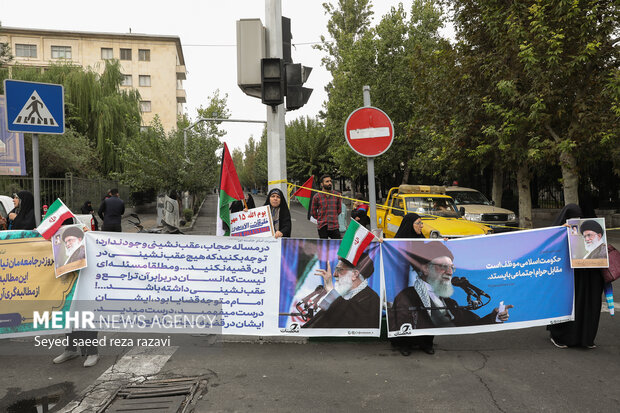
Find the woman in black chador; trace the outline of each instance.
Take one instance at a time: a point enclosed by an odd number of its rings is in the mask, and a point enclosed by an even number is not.
[[[600,268],[575,268],[574,273],[574,298],[575,321],[567,322],[548,326],[552,343],[559,348],[575,347],[596,348],[594,341],[597,333],[601,311],[604,282]],[[553,226],[565,225],[567,219],[576,218],[588,218],[595,217],[593,212],[582,211],[580,207],[575,204],[567,204],[553,221]]]

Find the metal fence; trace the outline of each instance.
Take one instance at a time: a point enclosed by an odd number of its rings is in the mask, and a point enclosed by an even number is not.
[[[96,210],[105,194],[112,188],[118,188],[120,196],[127,204],[130,199],[130,191],[129,187],[118,183],[118,181],[99,179],[90,179],[73,177],[71,173],[67,173],[64,178],[40,178],[40,191],[41,205],[49,205],[59,198],[75,213],[80,213],[80,209],[86,200],[90,200]],[[27,190],[32,192],[34,187],[32,177],[22,177],[0,176],[0,194],[11,196],[21,190]]]

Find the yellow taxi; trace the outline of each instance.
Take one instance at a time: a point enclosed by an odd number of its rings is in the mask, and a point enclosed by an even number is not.
[[[385,237],[389,238],[394,237],[401,223],[403,216],[408,213],[415,213],[420,216],[424,224],[422,232],[426,238],[457,238],[478,235],[484,235],[494,232],[491,228],[483,224],[470,221],[463,219],[452,198],[446,194],[445,186],[415,185],[401,185],[390,189],[385,204],[377,207],[377,220],[378,228],[382,229]]]

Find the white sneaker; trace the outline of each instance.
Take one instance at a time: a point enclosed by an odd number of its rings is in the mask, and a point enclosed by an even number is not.
[[[99,357],[96,353],[95,355],[88,355],[83,365],[85,367],[91,367],[96,365],[98,361]]]
[[[54,364],[60,364],[72,359],[73,359],[79,356],[79,354],[77,351],[73,351],[65,350],[62,354],[54,358],[53,361]]]

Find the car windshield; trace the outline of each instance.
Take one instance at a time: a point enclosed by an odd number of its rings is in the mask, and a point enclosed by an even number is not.
[[[491,202],[481,193],[477,191],[448,191],[447,195],[451,196],[455,201],[457,205],[466,205],[470,204],[485,205],[491,205]]]
[[[460,215],[453,200],[451,198],[427,196],[422,197],[407,197],[406,200],[407,212],[414,212],[420,214],[428,214],[445,217],[459,217]]]

